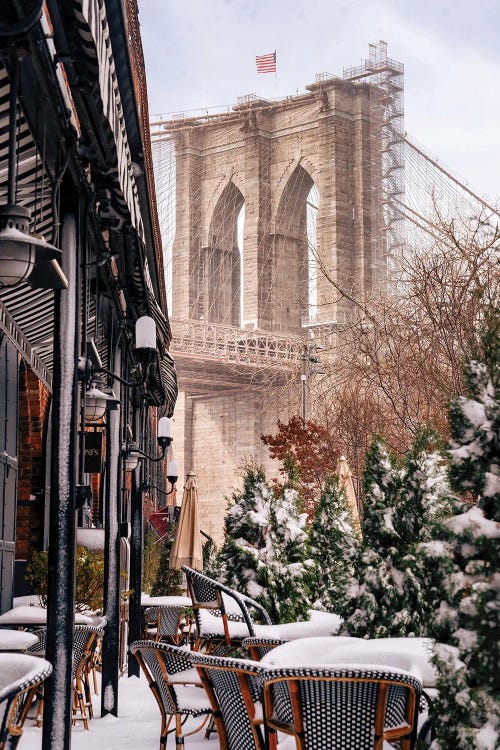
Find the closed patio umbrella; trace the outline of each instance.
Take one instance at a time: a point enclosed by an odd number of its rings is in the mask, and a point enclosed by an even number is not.
[[[349,467],[345,456],[340,456],[338,463],[337,472],[339,479],[339,485],[344,490],[347,500],[348,506],[351,510],[353,521],[353,528],[361,539],[361,529],[359,513],[352,477],[352,473]]]
[[[196,476],[194,472],[189,472],[184,487],[182,502],[175,538],[172,547],[170,557],[170,569],[180,569],[184,565],[188,566],[197,570],[202,570],[203,565],[202,552],[202,546],[200,530],[198,504],[198,497],[196,483]]]

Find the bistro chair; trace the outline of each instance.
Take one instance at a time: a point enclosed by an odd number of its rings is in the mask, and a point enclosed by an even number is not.
[[[286,642],[283,639],[273,638],[249,637],[244,639],[242,643],[243,648],[247,651],[249,658],[254,661],[260,661],[264,655],[278,646]]]
[[[268,732],[283,732],[294,737],[297,750],[331,750],[336,747],[345,750],[388,750],[393,747],[402,750],[414,750],[416,741],[417,717],[422,685],[419,679],[406,672],[385,671],[378,667],[348,665],[328,668],[314,667],[269,669],[262,673],[264,697],[264,721]]]
[[[263,730],[260,675],[265,669],[257,663],[249,660],[215,656],[192,651],[192,661],[196,667],[211,704],[214,722],[217,730],[221,750],[265,750]],[[276,746],[271,744],[271,749]]]
[[[184,611],[186,607],[177,605],[160,605],[148,607],[144,613],[145,624],[144,635],[144,639],[150,639],[156,641],[164,641],[175,645],[179,645],[183,642],[184,634],[183,626],[185,625]]]
[[[0,750],[8,749],[15,750],[23,731],[23,725],[30,707],[36,690],[52,672],[52,666],[47,660],[26,654],[0,654]]]
[[[75,625],[74,630],[73,659],[72,673],[73,683],[73,725],[80,719],[85,729],[89,729],[88,721],[93,718],[93,711],[90,690],[90,675],[95,665],[94,661],[97,651],[97,644],[103,636],[106,621],[104,617],[99,625]]]
[[[130,649],[137,659],[160,709],[161,719],[160,750],[165,750],[168,735],[174,731],[176,747],[184,746],[184,738],[198,732],[204,727],[211,715],[211,707],[198,674],[193,665],[192,652],[184,648],[165,643],[144,640],[134,642]],[[191,732],[183,734],[183,725],[189,716],[195,717],[204,716],[202,723]],[[175,727],[169,730],[169,726],[175,717]]]
[[[191,568],[183,566],[192,600],[196,631],[195,650],[203,649],[207,652],[223,654],[241,646],[244,639],[251,637],[284,641],[313,636],[329,636],[337,633],[342,621],[336,614],[310,612],[310,621],[286,623],[273,625],[270,616],[261,604],[247,596],[226,586]],[[256,623],[252,617],[253,612],[257,613],[258,617],[264,624]]]

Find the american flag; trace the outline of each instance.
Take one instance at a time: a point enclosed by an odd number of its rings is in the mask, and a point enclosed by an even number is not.
[[[276,52],[256,56],[256,63],[257,73],[263,73],[276,72]]]

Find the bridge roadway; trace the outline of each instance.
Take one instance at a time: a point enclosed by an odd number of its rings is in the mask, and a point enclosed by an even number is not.
[[[266,385],[279,385],[296,378],[300,368],[306,341],[305,337],[276,334],[257,329],[248,329],[201,321],[172,319],[171,323],[172,335],[170,351],[176,362],[180,390],[186,390],[195,395],[203,395],[232,389],[239,390],[243,387],[262,387]]]

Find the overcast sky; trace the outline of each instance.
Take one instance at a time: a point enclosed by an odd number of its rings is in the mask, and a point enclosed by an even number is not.
[[[141,28],[146,65],[151,114],[176,112],[235,103],[238,96],[254,92],[264,97],[279,97],[303,91],[305,85],[314,81],[314,74],[324,71],[340,75],[344,66],[357,65],[368,55],[368,44],[383,39],[388,43],[388,55],[405,64],[405,129],[443,163],[461,176],[480,192],[498,201],[500,194],[500,0],[284,0],[139,0]],[[277,49],[278,70],[276,87],[273,74],[256,74],[254,56]]]

